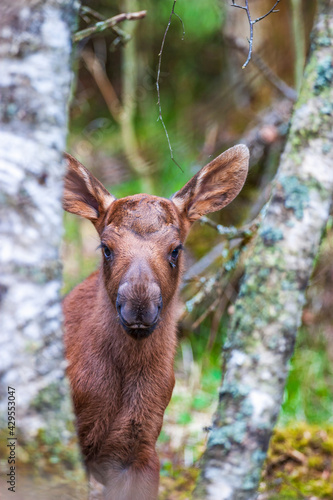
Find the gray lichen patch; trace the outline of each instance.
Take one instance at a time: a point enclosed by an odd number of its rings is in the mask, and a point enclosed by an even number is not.
[[[224,450],[229,451],[233,442],[240,444],[245,437],[246,433],[246,423],[241,421],[237,421],[232,424],[223,426],[218,429],[210,437],[209,435],[208,444],[210,447],[217,446],[221,446]]]
[[[317,74],[316,79],[314,85],[314,95],[318,95],[326,88],[330,87],[333,82],[333,61],[332,57],[328,55],[319,62],[317,68]]]
[[[283,234],[280,228],[275,228],[268,226],[264,227],[262,227],[259,232],[260,236],[262,237],[263,241],[266,246],[272,246],[278,241],[282,239],[283,239]],[[265,273],[269,271],[266,269],[261,270]]]
[[[295,217],[300,221],[303,217],[304,208],[308,205],[309,200],[309,191],[307,186],[301,183],[299,179],[295,176],[289,176],[283,175],[279,180],[284,190],[285,195],[285,199],[284,203],[286,208],[294,211]]]

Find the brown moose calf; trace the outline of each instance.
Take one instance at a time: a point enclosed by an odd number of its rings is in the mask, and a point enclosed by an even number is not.
[[[238,145],[226,151],[199,171],[184,187],[169,199],[143,194],[117,199],[109,193],[97,179],[72,156],[66,155],[68,167],[65,183],[63,205],[65,210],[91,220],[100,236],[102,259],[101,268],[75,288],[64,300],[65,330],[65,343],[69,377],[76,416],[78,434],[82,451],[89,474],[104,485],[105,500],[155,500],[158,494],[159,474],[159,461],[154,447],[161,429],[164,412],[170,400],[174,385],[173,363],[176,345],[176,315],[179,283],[182,269],[182,247],[192,223],[203,215],[221,209],[232,201],[242,188],[247,175],[249,154],[245,145]]]

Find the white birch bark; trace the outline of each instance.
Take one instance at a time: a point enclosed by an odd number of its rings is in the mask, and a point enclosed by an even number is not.
[[[71,61],[71,36],[78,6],[77,0],[2,0],[0,6],[0,258],[1,265],[0,282],[0,305],[1,321],[0,344],[0,388],[1,428],[5,439],[7,424],[7,386],[14,387],[16,395],[16,423],[15,434],[22,449],[44,434],[66,445],[74,435],[73,418],[67,383],[64,377],[65,366],[62,343],[60,290],[61,286],[61,268],[59,258],[59,249],[62,233],[62,181],[64,166],[62,158],[67,134],[67,108],[72,78]]]
[[[219,403],[205,453],[201,476],[195,494],[195,498],[214,500],[251,500],[256,498],[259,479],[272,431],[278,417],[288,370],[288,363],[293,351],[297,330],[300,324],[306,289],[320,242],[330,211],[333,189],[333,0],[318,0],[318,12],[313,33],[312,51],[306,70],[303,84],[293,117],[289,137],[278,171],[272,196],[266,208],[266,212],[251,254],[245,265],[245,273],[224,348],[224,370],[222,383],[219,393]]]

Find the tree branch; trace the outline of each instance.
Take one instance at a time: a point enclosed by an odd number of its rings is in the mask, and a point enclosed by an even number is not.
[[[87,6],[81,6],[80,13],[80,15],[88,24],[90,21],[89,15],[90,16],[100,21],[105,21],[105,17],[98,12],[91,8]],[[116,25],[109,28],[117,35],[117,38],[112,42],[111,46],[116,44],[121,40],[123,44],[127,43],[131,38],[131,36],[127,33],[121,29],[120,29],[118,25]]]
[[[129,13],[123,13],[110,18],[103,21],[100,21],[93,26],[77,32],[73,36],[73,41],[78,42],[87,37],[91,36],[92,34],[101,32],[109,28],[113,28],[119,23],[128,20],[136,20],[141,19],[145,17],[148,12],[144,10],[139,12]]]
[[[159,114],[158,118],[161,122],[167,139],[170,155],[172,160],[183,173],[183,170],[175,159],[173,154],[173,150],[171,144],[169,136],[162,114],[161,102],[160,95],[160,82],[161,64],[163,51],[166,38],[169,29],[171,24],[172,16],[175,15],[179,19],[182,24],[183,32],[183,39],[185,34],[184,24],[182,20],[179,15],[175,13],[175,7],[177,0],[174,0],[171,13],[169,19],[167,26],[165,30],[159,54],[158,55],[158,67],[156,83],[156,87],[157,91],[158,101],[157,100]]]
[[[260,217],[254,220],[240,228],[237,228],[233,226],[228,227],[217,224],[206,216],[202,216],[200,220],[201,223],[206,224],[216,229],[219,234],[225,236],[229,240],[239,238],[247,238],[253,236],[254,232],[258,229],[260,222]]]
[[[111,83],[101,63],[94,53],[90,49],[85,49],[81,55],[84,62],[89,72],[90,72],[94,79],[106,103],[110,113],[114,120],[119,123],[120,120],[121,104]]]
[[[295,102],[297,98],[297,93],[294,89],[289,86],[275,74],[272,70],[263,60],[258,54],[252,53],[252,62],[263,75],[269,82],[273,86],[282,94],[293,102]],[[230,45],[246,55],[249,51],[241,39],[230,36],[226,37],[226,39],[230,44]]]
[[[276,0],[276,1],[272,8],[265,14],[253,20],[252,20],[250,11],[249,6],[248,0],[245,0],[245,6],[240,5],[235,3],[235,0],[232,0],[232,5],[230,6],[242,9],[246,11],[249,23],[250,29],[250,38],[248,39],[249,45],[249,47],[247,59],[245,63],[243,64],[242,69],[243,69],[247,66],[250,61],[252,56],[253,40],[253,25],[262,20],[268,16],[272,13],[280,12],[277,10],[275,10],[275,8],[281,0]]]

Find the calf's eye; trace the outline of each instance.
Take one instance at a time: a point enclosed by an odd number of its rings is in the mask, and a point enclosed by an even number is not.
[[[177,248],[173,250],[171,254],[171,256],[173,259],[177,259],[178,258],[179,250],[178,248]]]
[[[170,255],[169,262],[171,267],[174,268],[176,267],[176,263],[179,255],[180,250],[182,249],[182,245],[178,245],[171,253]]]
[[[111,260],[112,258],[112,252],[107,245],[103,244],[101,246],[103,250],[104,255],[106,259],[107,260]]]

